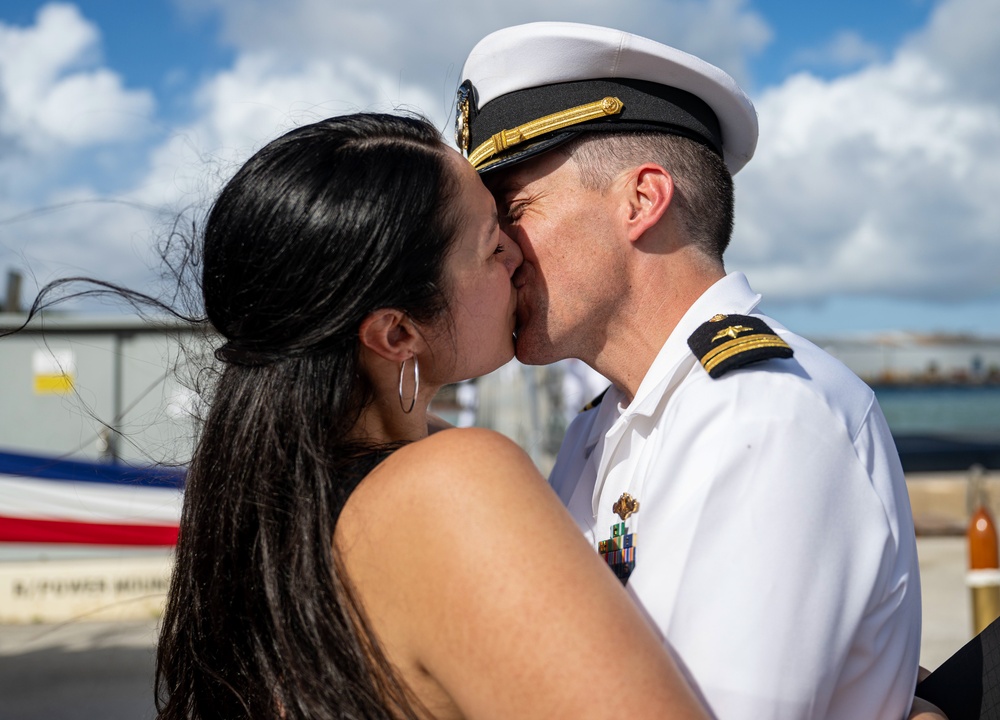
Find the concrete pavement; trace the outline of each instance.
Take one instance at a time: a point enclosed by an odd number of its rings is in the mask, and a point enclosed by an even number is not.
[[[920,560],[923,613],[921,648],[921,665],[933,670],[962,646],[972,637],[971,604],[969,592],[965,585],[966,565],[966,542],[964,537],[922,537],[917,539]]]
[[[152,690],[156,621],[147,620],[126,622],[73,622],[55,625],[0,625],[0,720],[150,720],[155,717]]]

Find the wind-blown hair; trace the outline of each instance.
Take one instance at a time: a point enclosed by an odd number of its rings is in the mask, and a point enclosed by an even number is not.
[[[639,133],[586,133],[556,149],[572,158],[579,168],[581,183],[590,189],[603,190],[616,175],[626,169],[650,162],[658,164],[671,174],[675,185],[675,201],[690,239],[707,256],[720,262],[730,241],[734,225],[734,186],[732,177],[721,157],[707,146],[689,138],[662,132]]]
[[[457,227],[448,204],[456,190],[437,131],[423,120],[385,115],[356,115],[330,119],[291,131],[263,148],[244,165],[222,191],[208,215],[204,233],[202,286],[207,317],[226,342],[215,353],[224,364],[188,474],[176,560],[158,648],[156,678],[157,706],[161,720],[371,718],[414,717],[409,692],[390,667],[366,623],[331,547],[337,513],[372,451],[386,450],[353,438],[352,431],[373,392],[359,364],[359,324],[368,313],[383,306],[400,309],[420,323],[448,318],[443,266]]]

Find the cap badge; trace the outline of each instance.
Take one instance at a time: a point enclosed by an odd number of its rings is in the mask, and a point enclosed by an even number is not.
[[[470,98],[472,90],[471,83],[466,80],[459,88],[457,92],[456,114],[455,127],[455,141],[460,151],[466,154],[469,150],[470,132],[469,128]]]

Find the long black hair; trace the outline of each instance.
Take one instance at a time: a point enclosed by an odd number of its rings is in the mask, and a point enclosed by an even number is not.
[[[188,473],[176,559],[157,653],[156,702],[161,720],[236,718],[377,718],[414,716],[408,690],[385,659],[354,598],[331,547],[337,513],[359,472],[359,460],[380,449],[350,433],[373,392],[359,365],[358,329],[363,318],[375,308],[394,307],[425,323],[447,316],[447,299],[443,268],[457,225],[448,203],[456,191],[438,132],[422,119],[366,114],[328,119],[287,133],[255,154],[223,189],[208,215],[203,235],[202,280],[205,314],[225,342],[215,353],[223,365]]]

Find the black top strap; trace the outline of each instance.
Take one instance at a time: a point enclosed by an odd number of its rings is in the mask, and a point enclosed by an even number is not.
[[[355,458],[346,465],[337,479],[334,489],[336,503],[333,509],[334,524],[336,522],[351,495],[357,487],[377,465],[390,456],[394,449],[380,449],[367,452]]]

